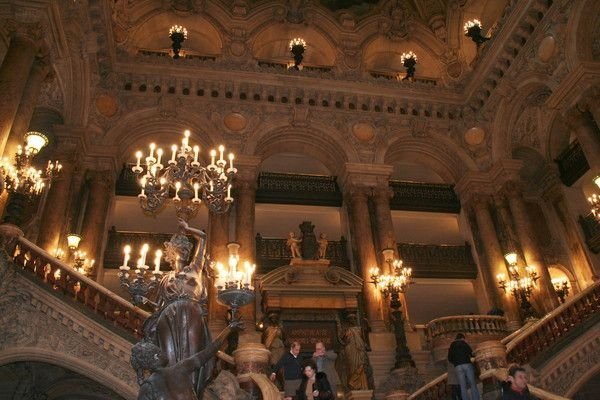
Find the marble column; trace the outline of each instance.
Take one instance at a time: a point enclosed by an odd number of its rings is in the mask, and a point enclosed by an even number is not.
[[[381,296],[377,289],[369,282],[371,281],[369,269],[378,265],[376,252],[373,240],[371,225],[368,206],[368,198],[371,193],[371,189],[367,187],[357,186],[351,186],[346,191],[344,195],[344,200],[348,205],[349,218],[351,226],[352,237],[358,258],[360,275],[364,281],[363,288],[363,292],[365,303],[365,310],[373,332],[383,331],[385,329]]]
[[[388,249],[393,249],[395,257],[398,257],[398,253],[390,206],[390,200],[394,194],[388,185],[382,185],[374,189],[373,195],[375,233],[377,236],[377,241],[379,245],[378,252],[380,260],[380,265],[385,266],[386,270],[386,273],[391,273],[382,253],[383,250]]]
[[[529,217],[521,191],[516,182],[508,181],[504,186],[503,191],[508,200],[514,223],[524,255],[526,264],[530,266],[536,267],[539,278],[538,284],[539,290],[539,299],[544,308],[543,312],[550,312],[560,304],[552,284],[549,272],[538,244],[535,239],[535,232],[533,226],[533,222]]]
[[[8,27],[11,37],[8,49],[0,69],[0,154],[4,154],[4,150],[26,85],[28,80],[35,57],[40,50],[40,43],[43,34],[42,29],[40,24],[33,24],[21,23],[14,21],[9,21]]]
[[[593,173],[596,174],[600,173],[600,133],[590,113],[581,111],[575,108],[568,112],[565,116],[567,123],[574,132],[584,153],[590,167]]]
[[[67,215],[69,211],[69,205],[71,194],[71,188],[72,180],[76,167],[76,152],[62,152],[56,156],[60,161],[63,166],[60,175],[54,178],[49,189],[40,223],[37,245],[52,255],[60,243],[62,233],[68,234],[63,230],[68,228],[65,224],[69,219]]]
[[[100,281],[103,275],[103,269],[101,264],[103,244],[105,233],[106,223],[110,202],[114,194],[115,177],[113,171],[87,171],[88,197],[81,232],[82,240],[79,248],[87,253],[87,258],[96,260],[96,271],[92,272]]]
[[[227,266],[229,254],[227,247],[229,240],[229,219],[230,213],[218,214],[209,212],[208,252],[211,258],[214,262],[220,262]],[[208,306],[209,312],[209,317],[211,321],[216,321],[225,322],[227,308],[221,305],[216,302],[216,289],[212,281],[210,282],[209,291],[209,302]]]
[[[505,294],[498,286],[496,279],[497,274],[503,274],[508,277],[507,270],[502,250],[498,239],[489,207],[490,196],[484,195],[474,195],[470,201],[477,224],[478,232],[485,251],[488,264],[487,266],[481,266],[481,272],[486,292],[489,299],[489,303],[496,307],[503,309],[512,328],[517,328],[519,325],[519,314],[515,303],[509,294]]]
[[[8,137],[4,152],[8,155],[13,155],[16,151],[18,145],[22,144],[25,133],[29,130],[31,121],[37,102],[40,92],[42,84],[50,72],[50,68],[49,57],[43,57],[35,60],[21,98],[19,106],[11,127],[10,133]]]

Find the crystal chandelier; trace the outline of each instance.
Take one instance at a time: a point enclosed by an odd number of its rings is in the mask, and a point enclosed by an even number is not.
[[[216,149],[210,151],[210,164],[204,166],[199,162],[200,147],[196,145],[192,147],[189,143],[190,131],[186,130],[180,147],[174,144],[171,148],[172,156],[168,161],[166,166],[162,164],[164,151],[153,143],[149,145],[149,155],[144,158],[141,151],[136,152],[137,164],[131,169],[138,176],[141,187],[141,192],[138,196],[143,210],[150,213],[156,213],[164,206],[165,200],[172,198],[178,216],[187,220],[197,213],[203,200],[211,212],[219,214],[226,212],[233,201],[231,194],[231,182],[237,170],[233,165],[234,155],[230,152],[227,162],[224,158],[225,149],[223,145],[218,146],[218,159]],[[146,161],[142,166],[142,159]]]
[[[510,252],[505,255],[505,259],[509,265],[509,279],[507,280],[504,274],[498,274],[497,278],[499,286],[506,293],[510,291],[521,307],[525,319],[534,318],[535,314],[532,306],[529,300],[533,294],[533,290],[539,277],[535,267],[531,266],[526,266],[525,269],[526,275],[522,276],[517,265],[517,254],[514,252]]]
[[[17,193],[28,196],[34,196],[39,194],[45,186],[46,180],[50,180],[63,169],[61,163],[49,161],[45,171],[36,169],[33,165],[33,161],[35,157],[43,147],[47,145],[48,141],[47,137],[41,133],[33,131],[29,131],[25,136],[25,146],[18,145],[13,164],[5,157],[0,163],[0,172],[3,178],[5,188],[11,193]]]

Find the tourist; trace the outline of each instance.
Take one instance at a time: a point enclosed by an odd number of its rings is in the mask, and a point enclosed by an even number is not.
[[[527,374],[524,368],[518,365],[512,365],[508,370],[508,374],[507,381],[503,383],[502,388],[503,393],[502,398],[504,400],[537,400],[529,391],[527,384],[528,379]]]
[[[465,342],[465,336],[461,333],[459,333],[451,344],[448,353],[448,361],[454,365],[460,387],[462,400],[479,400],[479,393],[475,377],[475,369],[471,361],[473,354],[471,347]],[[468,388],[470,388],[471,394],[470,398],[468,394]]]
[[[337,354],[332,350],[327,351],[323,342],[317,342],[315,345],[315,351],[313,354],[313,360],[317,368],[317,372],[324,372],[326,375],[331,387],[331,391],[335,399],[337,392],[337,387],[340,383],[340,379],[335,367],[335,362],[337,358]]]
[[[335,398],[326,374],[323,372],[317,372],[316,364],[312,361],[307,362],[302,373],[304,374],[296,395],[296,400],[332,400]]]
[[[283,368],[284,382],[284,400],[291,400],[296,394],[301,382],[302,376],[302,370],[301,361],[299,357],[301,346],[298,341],[294,341],[290,347],[290,351],[282,356],[277,363],[273,366],[271,375],[270,376],[271,381],[275,381],[276,375],[279,370]]]

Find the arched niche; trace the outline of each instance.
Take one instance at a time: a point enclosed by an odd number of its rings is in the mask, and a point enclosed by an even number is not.
[[[171,40],[169,36],[169,30],[172,25],[182,25],[187,29],[188,33],[187,38],[183,44],[183,50],[191,51],[203,55],[220,55],[222,51],[222,40],[219,32],[211,22],[200,15],[196,14],[176,17],[171,13],[161,13],[152,16],[136,27],[130,36],[128,45],[135,49],[168,50],[171,48]]]
[[[489,37],[490,31],[502,16],[510,0],[469,0],[463,8],[463,19],[459,22],[460,36],[460,46],[467,62],[471,62],[477,55],[477,49],[475,43],[468,37],[464,35],[464,24],[470,20],[477,19],[481,22],[483,29],[483,34]]]
[[[300,26],[288,24],[272,24],[267,26],[256,34],[252,41],[252,53],[255,59],[284,62],[292,61],[292,56],[290,52],[289,45],[290,40],[299,36],[306,41],[307,46],[302,63],[306,65],[325,66],[334,66],[336,55],[336,51],[331,39],[321,32],[311,27]]]
[[[442,68],[439,59],[431,50],[422,44],[412,40],[399,42],[391,40],[383,36],[379,36],[368,44],[364,50],[363,62],[367,70],[379,72],[406,72],[401,60],[401,54],[412,50],[417,56],[416,72],[414,76],[436,79],[440,79]]]
[[[588,61],[596,61],[600,59],[600,50],[595,42],[600,34],[600,22],[598,18],[600,14],[600,2],[593,0],[577,2],[569,13],[570,17],[567,23],[566,43],[565,47],[566,51],[566,55],[565,59],[571,70],[576,67],[578,63]]]
[[[261,172],[287,173],[296,174],[329,175],[331,175],[331,171],[319,160],[309,155],[305,154],[290,152],[285,152],[283,153],[277,153],[270,156],[263,160],[260,167]]]
[[[444,179],[437,172],[427,165],[408,160],[398,160],[393,163],[393,172],[390,178],[393,180],[429,183],[444,183]]]

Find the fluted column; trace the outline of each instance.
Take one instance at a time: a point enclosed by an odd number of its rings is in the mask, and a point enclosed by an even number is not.
[[[62,152],[57,156],[63,167],[59,176],[53,179],[46,200],[40,223],[37,245],[52,255],[59,244],[61,234],[65,226],[65,221],[70,220],[67,216],[69,209],[69,203],[71,195],[71,185],[76,166],[76,152]]]
[[[49,56],[42,58],[37,58],[34,62],[22,95],[18,109],[11,127],[5,148],[5,154],[11,155],[15,153],[17,146],[23,142],[24,134],[29,130],[31,121],[39,96],[42,84],[50,72]]]
[[[384,330],[384,322],[381,296],[376,289],[370,282],[371,281],[369,269],[378,265],[373,239],[368,206],[368,197],[371,193],[371,189],[367,187],[354,186],[346,189],[344,196],[344,200],[348,205],[349,220],[351,225],[352,239],[358,258],[360,275],[364,281],[363,286],[363,295],[365,302],[365,308],[367,317],[374,332]]]
[[[230,213],[218,214],[209,212],[209,226],[208,243],[209,254],[212,260],[216,262],[220,262],[227,266],[229,254],[228,253],[227,244],[229,241],[229,219]],[[209,288],[209,315],[211,320],[225,320],[227,308],[221,305],[216,302],[216,290],[212,281]]]
[[[600,173],[600,132],[598,132],[598,128],[592,118],[590,113],[581,111],[575,108],[568,112],[565,116],[566,121],[575,134],[584,153],[590,167],[593,173]]]
[[[29,77],[34,60],[40,49],[40,43],[43,34],[42,29],[40,24],[35,24],[19,23],[15,21],[9,21],[8,28],[11,35],[9,46],[0,69],[0,154],[4,154],[4,150],[26,85]]]
[[[113,171],[88,171],[87,175],[88,195],[81,232],[82,240],[80,248],[87,253],[87,258],[96,260],[96,269],[95,276],[101,280],[103,273],[103,269],[100,262],[102,255],[103,242],[108,211],[110,202],[114,194],[115,177]]]
[[[558,299],[552,284],[548,269],[538,244],[535,239],[533,226],[526,209],[525,203],[523,199],[517,183],[509,181],[504,186],[503,191],[507,198],[521,245],[527,265],[536,267],[539,277],[540,300],[544,307],[544,312],[549,312],[559,305]]]
[[[516,305],[512,299],[499,288],[495,278],[499,274],[507,275],[507,270],[502,250],[498,239],[489,207],[490,196],[484,195],[474,195],[470,202],[477,224],[478,232],[485,251],[488,264],[487,266],[481,266],[481,272],[483,281],[490,304],[504,310],[510,324],[514,327],[519,324],[519,317]]]

